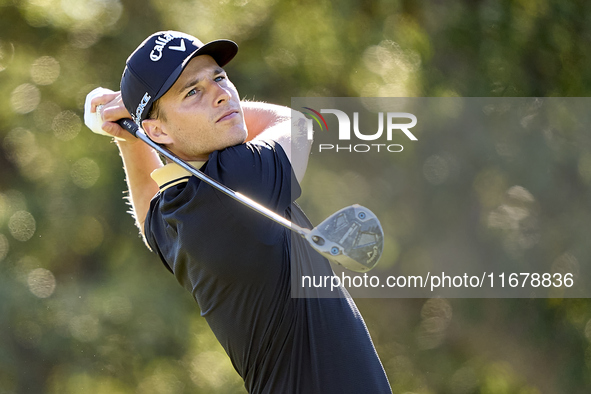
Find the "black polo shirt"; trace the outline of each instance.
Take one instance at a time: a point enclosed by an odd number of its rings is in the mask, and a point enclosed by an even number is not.
[[[291,236],[290,231],[228,197],[190,174],[175,164],[169,164],[152,175],[161,184],[161,191],[152,200],[145,224],[145,234],[150,246],[179,281],[194,297],[213,332],[229,356],[236,370],[243,379],[248,393],[290,394],[342,393],[391,393],[389,384],[364,322],[351,298],[291,298],[291,275],[301,274],[332,275],[332,270],[327,260],[314,251],[303,239]],[[198,164],[207,175],[304,227],[312,227],[300,208],[293,202],[301,193],[287,157],[279,144],[258,142],[244,144],[213,152],[207,162]]]

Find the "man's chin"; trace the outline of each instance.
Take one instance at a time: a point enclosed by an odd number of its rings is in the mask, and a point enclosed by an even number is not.
[[[237,133],[238,134],[233,134],[227,141],[227,143],[223,145],[225,146],[219,148],[218,150],[220,150],[233,146],[237,146],[247,142],[247,134],[243,134]]]
[[[233,141],[237,142],[233,145],[238,145],[247,142],[248,138],[248,133],[245,127],[240,129],[236,130],[235,135],[233,132]]]

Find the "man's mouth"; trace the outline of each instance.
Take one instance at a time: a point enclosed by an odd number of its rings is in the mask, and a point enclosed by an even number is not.
[[[221,115],[223,116],[221,116],[216,122],[216,123],[221,122],[232,119],[237,116],[239,115],[239,114],[238,110],[230,110]]]

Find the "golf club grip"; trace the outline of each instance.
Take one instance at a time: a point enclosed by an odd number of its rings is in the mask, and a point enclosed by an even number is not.
[[[132,119],[126,118],[116,121],[119,125],[130,133],[135,137],[137,137],[137,132],[139,129],[138,125],[132,120]]]

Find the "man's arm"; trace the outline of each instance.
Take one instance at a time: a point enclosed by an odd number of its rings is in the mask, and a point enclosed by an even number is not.
[[[131,206],[130,212],[134,218],[145,242],[144,224],[150,205],[150,201],[160,188],[150,175],[155,169],[160,168],[163,164],[157,153],[150,147],[119,126],[116,121],[123,118],[130,118],[129,114],[122,103],[120,94],[117,92],[96,97],[92,100],[90,112],[94,113],[98,104],[106,103],[102,109],[102,117],[104,121],[102,129],[110,135],[116,138],[116,143],[119,149],[122,160],[129,192],[129,202]]]
[[[264,103],[256,102],[243,102],[243,110],[246,124],[249,131],[247,141],[252,140],[275,141],[280,144],[287,155],[290,161],[298,182],[302,181],[307,167],[312,141],[308,140],[306,122],[304,115],[287,107]]]
[[[156,195],[159,190],[157,183],[152,179],[150,175],[155,169],[160,168],[163,164],[158,155],[154,150],[144,143],[139,141],[116,141],[122,160],[129,192],[129,201],[131,205],[130,213],[132,214],[145,242],[144,225],[145,221],[150,205],[151,199]]]

